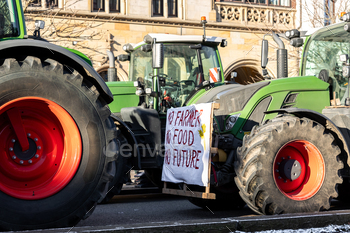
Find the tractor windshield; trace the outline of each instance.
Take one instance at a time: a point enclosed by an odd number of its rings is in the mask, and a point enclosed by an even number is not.
[[[11,0],[0,0],[0,5],[1,3],[0,10],[0,38],[7,37],[15,37],[19,36],[19,29],[18,20],[16,12],[17,12],[16,5],[15,1]]]
[[[163,98],[168,106],[177,107],[182,106],[189,95],[195,88],[197,86],[206,80],[210,80],[211,76],[214,81],[220,82],[221,78],[218,74],[217,69],[219,65],[216,49],[214,47],[202,46],[201,49],[191,49],[188,44],[164,44],[164,67],[158,71],[158,75],[165,77],[166,81],[165,86],[161,86]],[[147,87],[151,87],[152,83],[152,52],[144,52],[138,49],[131,54],[131,67],[132,67],[130,76],[133,81],[139,80]],[[210,75],[210,69],[212,74]]]
[[[336,97],[340,99],[344,104],[346,87],[348,80],[344,79],[342,75],[342,63],[340,60],[339,55],[344,54],[349,54],[350,44],[350,34],[344,30],[344,24],[342,23],[336,25],[323,28],[313,35],[311,37],[305,48],[303,56],[302,74],[303,76],[308,75],[312,75],[318,77],[321,70],[325,70],[329,75],[330,79],[329,82],[332,89],[332,93],[335,93]]]

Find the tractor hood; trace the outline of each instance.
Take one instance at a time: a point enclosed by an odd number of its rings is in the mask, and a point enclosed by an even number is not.
[[[215,116],[226,116],[232,113],[240,111],[244,108],[246,104],[253,95],[260,89],[270,84],[269,80],[256,83],[247,85],[233,84],[219,86],[212,89],[207,92],[199,98],[196,104],[202,103],[215,102],[220,104],[220,108],[214,111]]]

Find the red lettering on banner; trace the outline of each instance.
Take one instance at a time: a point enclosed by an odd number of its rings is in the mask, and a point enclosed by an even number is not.
[[[178,137],[178,142],[177,140],[178,144],[182,144],[181,143],[183,139],[183,131],[182,128],[179,132]]]
[[[178,126],[181,126],[179,125],[183,126],[183,122],[184,124],[183,119],[183,112],[182,112],[180,120]]]
[[[186,145],[187,141],[188,141],[187,138],[187,130],[184,130],[183,135],[183,139],[182,144],[185,145]]]
[[[166,134],[166,143],[169,144],[171,143],[171,130],[168,130]]]
[[[180,167],[182,155],[181,154],[181,150],[179,155],[178,153],[177,160],[177,166]]]
[[[195,127],[195,125],[193,124],[196,118],[197,110],[196,110],[194,111],[193,112],[193,117],[192,117],[190,126],[193,127]]]
[[[176,129],[174,130],[173,143],[175,143],[175,138],[179,135],[176,134],[179,130],[180,129]]]
[[[182,162],[183,160],[182,165],[183,168],[184,166],[185,158],[185,154],[186,152],[186,157],[187,159],[187,155],[188,151],[186,150],[182,150],[183,156]]]
[[[167,149],[166,153],[165,151],[165,163],[169,165],[170,163],[170,158],[171,156],[170,149]]]
[[[198,165],[197,167],[197,162],[199,161],[199,157],[198,159],[200,153],[202,152],[199,150],[198,150],[196,154],[196,158],[195,169],[199,169]]]
[[[168,119],[169,125],[171,125],[174,117],[174,112],[173,110],[170,114],[169,112],[169,116]]]
[[[182,111],[178,111],[177,114],[176,119],[174,123],[174,126],[176,126],[176,123],[179,117],[180,117],[179,114],[181,114]]]
[[[177,151],[176,152],[176,156],[175,154],[175,153],[173,154],[173,166],[175,166],[175,160],[177,156],[176,157],[177,154],[178,156],[178,150],[176,149],[174,149],[174,152]]]
[[[189,110],[187,109],[185,113],[184,122],[186,127],[188,124],[188,120],[187,119],[189,116]]]
[[[190,165],[191,158],[191,154],[189,153],[187,153],[186,156],[186,167],[189,167]]]
[[[203,109],[201,109],[198,116],[197,115],[197,120],[195,126],[196,128],[197,126],[197,122],[199,127],[200,125],[200,118],[203,112]],[[197,110],[197,112],[198,112],[198,111]]]
[[[194,141],[194,134],[192,130],[189,130],[188,141],[188,145],[191,146],[193,145]],[[192,134],[192,138],[191,137]],[[192,139],[192,141],[190,140]]]

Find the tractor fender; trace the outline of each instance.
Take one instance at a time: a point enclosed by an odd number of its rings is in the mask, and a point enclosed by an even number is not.
[[[137,168],[133,162],[135,169],[141,169],[141,158],[139,149],[138,144],[133,132],[132,131],[123,120],[114,114],[112,112],[111,116],[114,121],[119,123],[118,127],[119,127],[122,133],[126,138],[129,144],[130,144],[133,149],[134,156],[133,154],[132,159],[134,159],[137,155],[137,166],[138,166]]]
[[[104,81],[92,66],[91,66],[79,56],[62,47],[44,41],[27,39],[17,39],[13,40],[3,41],[0,44],[0,59],[23,57],[24,56],[34,56],[39,58],[45,60],[49,58],[55,60],[60,63],[66,66],[67,68],[71,67],[76,70],[82,75],[98,89],[100,93],[102,98],[108,103],[113,102],[113,95]]]
[[[307,109],[293,108],[287,108],[285,109],[281,109],[269,111],[265,112],[265,114],[273,113],[284,114],[291,114],[296,116],[300,118],[305,117],[317,122],[322,125],[331,132],[340,147],[344,149],[344,150],[347,155],[347,161],[343,161],[350,165],[349,146],[350,140],[349,135],[343,131],[348,129],[339,128],[332,120],[331,120],[326,116],[318,112],[311,110]]]

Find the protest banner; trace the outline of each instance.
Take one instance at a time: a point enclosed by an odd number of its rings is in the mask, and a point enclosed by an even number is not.
[[[207,187],[206,191],[209,195],[210,174],[211,139],[213,115],[213,103],[205,103],[178,108],[167,109],[167,120],[165,138],[165,152],[162,176],[162,181],[174,183],[181,183],[193,185],[197,185]],[[185,195],[185,193],[180,194],[177,190],[175,194],[168,190],[165,185],[163,192],[172,194]],[[207,198],[215,198],[215,194],[210,196],[207,195]],[[193,196],[193,193],[187,196]],[[183,192],[186,192],[185,187]]]

